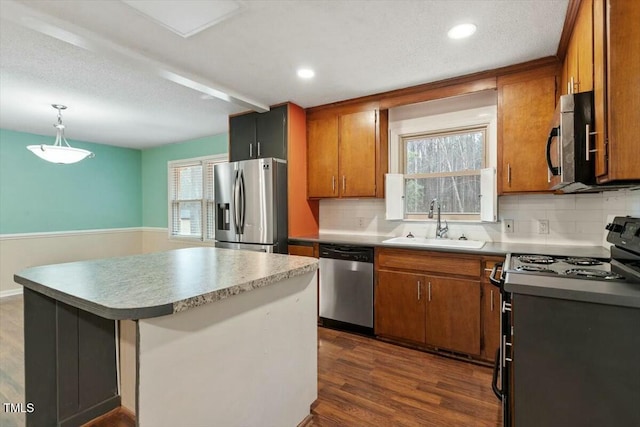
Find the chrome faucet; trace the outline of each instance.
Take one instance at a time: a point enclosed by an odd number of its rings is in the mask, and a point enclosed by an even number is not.
[[[436,204],[437,208],[437,217],[436,234],[436,238],[444,238],[448,231],[448,224],[446,220],[444,221],[446,226],[442,227],[441,224],[441,206],[437,198],[433,198],[431,202],[428,214],[428,218],[433,218],[434,204]]]

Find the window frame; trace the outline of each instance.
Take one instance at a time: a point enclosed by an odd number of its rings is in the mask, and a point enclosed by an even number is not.
[[[214,219],[211,223],[215,224],[215,201],[213,193],[214,189],[213,173],[211,176],[212,182],[208,183],[207,165],[214,165],[228,162],[228,154],[221,154],[219,155],[204,156],[185,159],[171,160],[167,162],[167,205],[168,213],[167,217],[168,223],[168,236],[169,240],[193,242],[208,242],[213,243],[215,240],[215,230],[211,234],[212,238],[208,238],[208,212],[209,206],[213,206],[213,210]],[[173,225],[174,221],[173,214],[173,208],[175,204],[182,202],[200,202],[201,206],[201,231],[200,236],[174,234]],[[175,186],[175,169],[190,166],[202,166],[202,198],[198,199],[173,199],[173,194]]]
[[[454,177],[465,176],[481,176],[481,170],[485,168],[489,165],[489,145],[488,136],[490,132],[490,123],[478,123],[469,125],[443,129],[433,129],[426,131],[403,134],[399,135],[399,142],[398,147],[400,151],[399,156],[400,162],[400,171],[403,175],[403,185],[405,189],[408,180],[424,178]],[[466,133],[476,132],[480,130],[483,134],[482,149],[482,163],[480,169],[468,170],[470,169],[453,172],[443,172],[410,174],[406,174],[408,153],[407,152],[408,141],[417,139],[418,137],[428,138]],[[441,212],[441,219],[467,221],[481,221],[481,212],[473,213]],[[408,213],[406,203],[403,205],[403,216],[405,220],[419,220],[421,221],[430,220],[427,213]]]

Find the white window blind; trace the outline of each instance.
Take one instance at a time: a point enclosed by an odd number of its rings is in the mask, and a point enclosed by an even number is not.
[[[215,163],[211,161],[207,161],[204,166],[205,170],[205,179],[204,183],[205,191],[205,216],[204,214],[206,229],[205,239],[211,240],[215,239],[215,213],[214,190],[214,167]]]
[[[226,161],[226,156],[216,156],[216,157],[174,161],[169,162],[168,168],[169,188],[168,194],[169,204],[169,235],[175,237],[195,238],[201,240],[213,240],[215,236],[214,164]]]

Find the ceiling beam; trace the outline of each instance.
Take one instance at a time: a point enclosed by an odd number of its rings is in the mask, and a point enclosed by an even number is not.
[[[262,112],[269,111],[269,106],[234,91],[204,77],[170,65],[166,63],[114,42],[69,22],[52,17],[11,0],[2,0],[3,18],[30,29],[83,49],[88,50],[103,56],[115,62],[126,63],[137,68],[150,72],[164,79],[202,93],[253,111]]]

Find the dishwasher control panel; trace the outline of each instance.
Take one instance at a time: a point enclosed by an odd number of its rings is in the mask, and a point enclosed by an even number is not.
[[[355,261],[367,263],[373,263],[374,257],[374,249],[371,247],[344,245],[332,245],[324,244],[320,246],[320,258],[343,259],[341,260]]]

